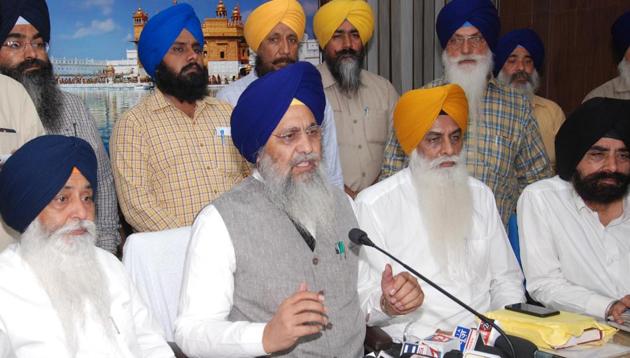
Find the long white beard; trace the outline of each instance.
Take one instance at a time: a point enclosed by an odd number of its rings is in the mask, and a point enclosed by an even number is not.
[[[514,81],[514,76],[509,76],[502,70],[498,73],[497,80],[502,84],[508,86],[514,89],[527,96],[531,102],[540,84],[540,77],[538,72],[535,68],[532,74],[524,84],[519,83],[521,82]]]
[[[23,234],[20,240],[20,252],[24,260],[28,263],[46,292],[62,324],[71,356],[76,355],[80,346],[79,338],[84,329],[87,319],[93,320],[102,326],[102,338],[114,342],[114,334],[110,318],[111,299],[108,288],[107,280],[97,259],[94,243],[96,236],[96,227],[92,221],[77,221],[66,225],[51,233],[46,231],[37,218],[29,226]],[[84,228],[88,231],[82,236],[69,236],[70,232],[79,228]],[[86,346],[86,341],[81,343]]]
[[[467,238],[472,227],[473,211],[472,198],[468,182],[468,176],[463,155],[446,157],[441,157],[431,161],[414,151],[413,150],[409,165],[417,195],[421,214],[427,230],[429,247],[432,255],[437,264],[447,273],[449,278],[455,281],[465,279],[469,282],[473,279],[473,272],[468,273],[468,265],[472,262]],[[445,161],[454,161],[458,164],[452,167],[442,168],[438,166]]]
[[[630,61],[628,61],[624,58],[625,59],[622,59],[618,65],[618,69],[620,77],[624,80],[627,86],[630,86]]]

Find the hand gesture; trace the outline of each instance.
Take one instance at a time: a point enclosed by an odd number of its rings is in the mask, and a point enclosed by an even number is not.
[[[382,274],[381,285],[382,293],[381,302],[381,306],[384,312],[390,316],[397,315],[403,315],[411,312],[418,308],[422,303],[424,299],[424,294],[416,278],[407,272],[401,272],[393,277],[391,265],[387,264]]]

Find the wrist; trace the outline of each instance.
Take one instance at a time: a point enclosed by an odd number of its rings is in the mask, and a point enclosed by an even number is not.
[[[612,313],[613,308],[616,304],[620,302],[619,300],[613,300],[613,301],[609,303],[609,304],[606,308],[605,312],[604,319],[607,319]]]

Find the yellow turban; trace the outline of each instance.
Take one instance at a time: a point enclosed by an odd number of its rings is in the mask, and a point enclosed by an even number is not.
[[[410,155],[431,128],[436,119],[442,111],[451,117],[457,124],[464,133],[466,131],[468,115],[468,103],[464,92],[458,85],[452,84],[442,86],[428,89],[422,89],[412,90],[404,94],[399,100],[394,111],[394,128],[400,144],[406,154]]]
[[[301,41],[304,34],[306,19],[303,8],[297,0],[271,0],[257,7],[247,18],[244,28],[244,35],[247,43],[256,53],[260,44],[277,24],[282,23],[286,25],[296,33],[299,42]]]
[[[369,41],[372,36],[374,28],[374,18],[372,10],[369,4],[364,0],[332,0],[320,8],[313,17],[313,30],[321,48],[325,47],[332,37],[334,33],[346,19],[358,30],[361,39],[364,45]]]

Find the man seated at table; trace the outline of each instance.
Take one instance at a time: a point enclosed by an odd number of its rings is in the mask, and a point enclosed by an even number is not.
[[[622,323],[621,314],[630,307],[630,213],[628,187],[630,180],[630,100],[595,98],[586,102],[570,115],[559,131],[555,142],[557,157],[558,176],[532,184],[525,189],[518,202],[518,222],[522,262],[529,292],[535,300],[554,308],[604,318],[612,315],[617,322]]]
[[[467,173],[462,147],[467,125],[468,105],[464,91],[457,85],[451,84],[430,89],[413,90],[402,96],[394,111],[394,128],[399,142],[410,159],[409,167],[363,191],[356,200],[358,221],[375,243],[418,270],[451,293],[480,312],[501,308],[505,305],[524,301],[523,277],[509,244],[491,191],[487,186]],[[459,324],[471,325],[474,317],[464,309],[431,287],[425,286],[425,303],[412,315],[391,319],[382,328],[395,339],[401,340],[404,331],[419,338],[427,336],[437,329],[451,331]],[[401,267],[373,248],[362,248],[361,258],[369,263],[371,269],[378,270],[387,264],[392,264],[396,273]]]
[[[186,355],[244,357],[267,355],[297,357],[362,357],[366,319],[377,320],[414,311],[421,303],[423,296],[417,281],[406,272],[392,275],[389,265],[383,272],[380,286],[358,264],[356,250],[349,247],[348,231],[357,226],[350,199],[339,189],[328,183],[321,164],[321,130],[325,101],[320,75],[314,66],[305,62],[298,62],[268,74],[252,83],[241,96],[234,110],[231,123],[234,142],[243,156],[257,167],[254,174],[202,210],[195,220],[185,268],[180,306],[175,335],[177,342]]]
[[[47,135],[32,140],[21,147],[8,160],[0,173],[0,213],[5,222],[21,234],[17,243],[11,245],[0,254],[0,337],[5,336],[17,357],[174,357],[172,352],[161,335],[149,312],[140,299],[122,265],[112,254],[94,246],[96,238],[94,195],[97,189],[97,158],[91,146],[80,138],[55,135]]]

